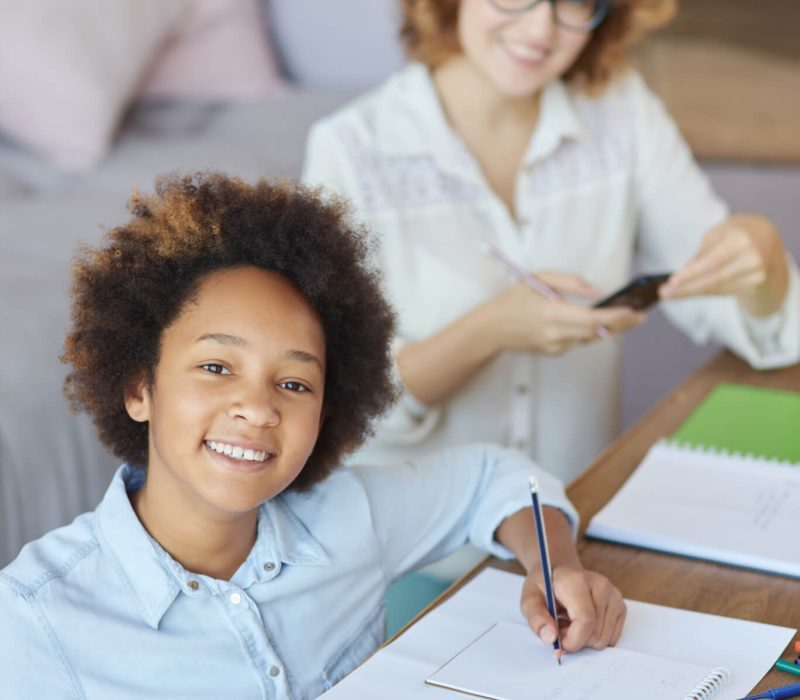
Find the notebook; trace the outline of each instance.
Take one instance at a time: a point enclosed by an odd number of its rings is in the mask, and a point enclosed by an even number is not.
[[[800,530],[800,395],[788,392],[725,384],[719,385],[691,415],[670,440],[657,442],[622,488],[589,523],[586,534],[591,537],[800,578],[800,548],[792,546],[792,535]]]
[[[723,667],[711,668],[703,665],[612,647],[601,651],[586,649],[564,656],[562,666],[557,665],[551,646],[543,645],[525,625],[499,620],[493,624],[427,679],[427,684],[493,700],[530,700],[533,696],[540,700],[570,699],[617,700],[630,696],[634,688],[637,696],[649,700],[704,700],[713,698],[730,678],[730,672]]]
[[[800,393],[727,383],[721,383],[714,388],[684,422],[672,437],[675,442],[727,452],[756,455],[770,459],[800,463]]]
[[[513,673],[526,669],[539,654],[549,672],[556,666],[552,648],[538,642],[527,628],[519,606],[524,577],[490,568],[482,571],[459,590],[324,694],[325,700],[421,700],[466,700],[467,695],[425,682],[498,622],[513,624],[511,634],[522,635],[522,643],[512,642],[513,647],[531,643],[535,646]],[[613,650],[601,652],[600,661],[613,658],[617,649],[657,657],[660,670],[670,660],[684,662],[698,671],[690,671],[687,687],[692,688],[719,665],[731,670],[730,680],[713,696],[713,700],[737,700],[746,695],[770,669],[796,633],[794,629],[627,600],[627,615],[622,635]],[[501,677],[497,664],[505,664],[505,654],[495,661],[490,655],[474,666],[487,680]],[[631,685],[614,700],[653,700]],[[595,696],[576,692],[559,696],[557,700],[594,700]],[[562,671],[572,667],[577,654],[564,654]],[[542,695],[529,689],[526,697],[541,700]],[[681,700],[686,691],[672,693],[670,699]],[[491,649],[496,645],[489,639]],[[485,688],[490,693],[496,688]]]

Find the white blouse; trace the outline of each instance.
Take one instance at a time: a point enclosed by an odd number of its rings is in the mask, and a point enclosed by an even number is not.
[[[351,200],[355,215],[379,235],[378,254],[387,293],[399,316],[399,343],[423,340],[513,283],[507,272],[479,251],[479,243],[489,241],[528,270],[553,269],[578,273],[608,293],[628,282],[635,251],[646,272],[666,272],[678,269],[693,255],[704,232],[728,216],[728,208],[713,192],[663,106],[634,71],[622,75],[597,99],[572,91],[560,82],[551,83],[543,92],[539,120],[522,162],[515,189],[515,219],[488,185],[475,159],[447,122],[427,68],[411,63],[381,86],[314,125],[307,144],[304,181],[330,189]],[[588,466],[619,430],[620,339],[575,348],[557,357],[513,352],[502,353],[440,407],[425,407],[406,394],[396,409],[380,424],[376,435],[353,459],[359,463],[392,463],[430,450],[476,439],[519,448],[566,481]],[[800,287],[796,266],[792,263],[790,291],[782,309],[766,320],[747,316],[732,297],[712,297],[663,303],[667,316],[696,342],[719,341],[758,368],[789,364],[800,360]]]

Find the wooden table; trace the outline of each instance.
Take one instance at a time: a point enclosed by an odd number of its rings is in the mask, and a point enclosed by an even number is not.
[[[610,499],[636,467],[655,441],[674,432],[691,411],[717,383],[726,381],[800,391],[800,365],[778,370],[755,371],[728,352],[722,352],[672,391],[646,415],[610,445],[594,464],[568,486],[567,493],[580,514],[582,524],[578,547],[584,566],[605,575],[630,599],[749,620],[800,628],[800,580],[753,572],[705,562],[586,539],[582,537],[586,523]],[[409,624],[446,599],[484,568],[490,566],[523,574],[520,564],[489,557],[454,584]],[[754,692],[800,680],[772,669],[755,688]],[[786,533],[787,543],[797,546],[799,533]],[[788,658],[793,642],[783,656]]]

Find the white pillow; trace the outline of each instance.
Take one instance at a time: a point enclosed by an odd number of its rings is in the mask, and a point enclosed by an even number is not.
[[[0,0],[0,131],[41,154],[59,168],[76,171],[89,169],[100,161],[112,139],[118,123],[150,62],[168,33],[187,9],[189,0]]]

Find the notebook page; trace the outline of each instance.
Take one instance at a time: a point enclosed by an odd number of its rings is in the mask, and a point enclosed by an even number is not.
[[[614,497],[592,520],[587,529],[588,536],[793,576],[800,577],[800,548],[786,546],[788,533],[800,531],[800,471],[797,467],[746,457],[704,452],[660,442],[653,447],[633,474]]]
[[[530,700],[533,696],[539,700],[617,700],[631,696],[633,691],[638,697],[650,700],[674,700],[686,697],[713,673],[711,667],[688,663],[610,647],[602,651],[587,649],[565,656],[560,667],[556,663],[551,646],[542,644],[526,626],[500,621],[493,625],[460,653],[428,678],[425,682],[496,700]]]

